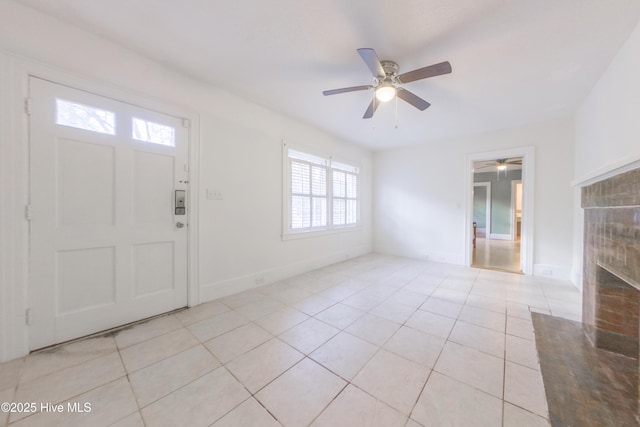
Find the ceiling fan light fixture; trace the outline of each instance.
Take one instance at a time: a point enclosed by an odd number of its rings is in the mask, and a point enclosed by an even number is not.
[[[497,170],[499,171],[503,171],[507,169],[507,164],[503,163],[502,164],[498,164],[497,166]]]
[[[396,96],[397,90],[392,84],[383,84],[376,89],[375,94],[376,99],[380,102],[387,102],[391,100]]]

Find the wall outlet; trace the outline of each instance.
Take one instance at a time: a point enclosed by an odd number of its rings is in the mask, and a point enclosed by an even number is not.
[[[206,194],[207,199],[210,200],[221,200],[223,199],[223,195],[221,190],[213,189],[207,189]]]
[[[266,282],[265,281],[264,277],[256,277],[255,280],[255,284],[258,286],[262,285]]]

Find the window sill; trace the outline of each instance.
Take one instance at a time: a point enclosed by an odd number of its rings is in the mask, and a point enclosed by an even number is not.
[[[316,237],[320,237],[328,235],[344,233],[349,232],[360,231],[362,226],[358,225],[350,226],[338,227],[330,229],[324,230],[313,231],[290,232],[282,234],[282,241],[295,240]]]

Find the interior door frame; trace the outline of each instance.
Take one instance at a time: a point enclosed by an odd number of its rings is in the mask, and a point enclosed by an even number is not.
[[[517,184],[522,182],[521,178],[520,180],[515,180],[511,181],[511,227],[510,225],[511,240],[515,241],[517,237],[517,202],[516,198],[517,194]]]
[[[466,155],[466,182],[464,190],[465,210],[464,236],[465,258],[465,265],[471,267],[473,251],[473,229],[472,225],[473,217],[473,178],[475,162],[494,160],[499,158],[522,157],[522,177],[523,189],[521,233],[521,248],[520,263],[521,271],[527,275],[533,275],[534,227],[534,196],[535,146],[525,146],[486,152],[472,153]]]
[[[35,77],[77,89],[93,93],[97,95],[182,119],[183,125],[188,128],[188,157],[189,169],[188,173],[187,216],[188,225],[187,236],[187,303],[189,307],[197,305],[200,301],[199,289],[198,260],[199,262],[198,241],[199,217],[198,213],[199,201],[199,127],[198,113],[144,96],[131,90],[119,88],[115,85],[99,83],[90,79],[79,77],[67,72],[36,63],[27,63],[21,74],[21,79],[25,100],[29,95],[29,77]],[[25,119],[24,140],[30,145],[28,133],[29,119]],[[30,234],[26,235],[26,245],[29,246]],[[24,302],[28,310],[29,299]],[[29,165],[28,152],[25,161]],[[25,261],[30,267],[30,258]],[[29,287],[29,277],[25,286]],[[27,200],[30,196],[27,187]],[[24,292],[28,294],[28,287]]]
[[[473,182],[474,192],[476,187],[482,186],[486,187],[486,204],[485,223],[486,221],[485,228],[485,237],[488,238],[491,234],[491,181],[486,181],[482,182]],[[472,214],[472,221],[473,219],[473,212]]]

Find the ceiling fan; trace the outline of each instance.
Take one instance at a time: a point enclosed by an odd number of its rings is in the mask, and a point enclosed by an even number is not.
[[[428,102],[402,87],[400,85],[431,77],[451,73],[452,69],[450,63],[447,61],[410,71],[402,74],[398,74],[399,68],[397,63],[387,60],[379,60],[375,50],[370,48],[361,48],[357,51],[373,75],[374,79],[374,85],[363,85],[323,91],[325,96],[349,92],[368,90],[373,88],[375,95],[364,114],[363,119],[371,118],[380,103],[390,101],[396,96],[422,111],[431,106]]]
[[[477,163],[477,168],[491,168],[495,167],[499,171],[506,171],[509,165],[522,165],[522,158],[518,157],[516,158],[505,158],[487,161]]]

